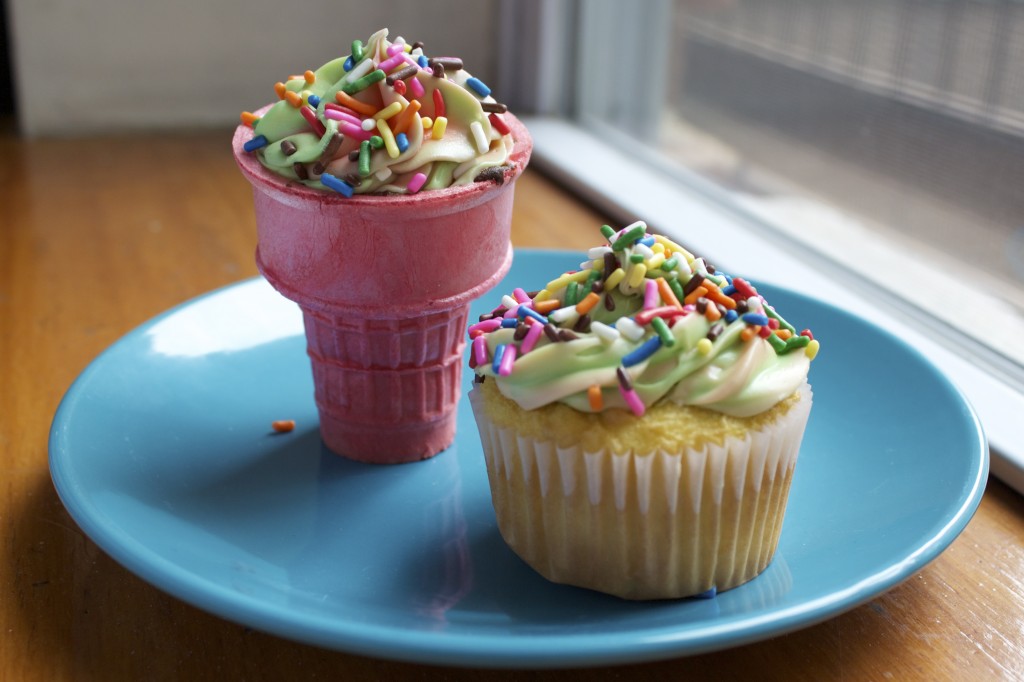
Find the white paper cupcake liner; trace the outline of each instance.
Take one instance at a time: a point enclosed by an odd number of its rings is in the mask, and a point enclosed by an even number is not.
[[[585,452],[578,446],[564,448],[517,434],[515,429],[495,426],[484,413],[481,390],[475,389],[469,395],[480,432],[499,529],[507,544],[524,560],[549,580],[593,589],[630,599],[674,598],[733,588],[755,577],[768,566],[777,547],[794,467],[813,399],[809,384],[800,388],[801,399],[772,424],[741,438],[729,438],[726,443],[678,452],[615,453],[608,450]]]

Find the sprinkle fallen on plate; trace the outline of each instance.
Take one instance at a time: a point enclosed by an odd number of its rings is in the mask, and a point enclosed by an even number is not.
[[[276,420],[272,422],[272,427],[275,432],[280,433],[285,433],[293,431],[295,427],[295,420]]]

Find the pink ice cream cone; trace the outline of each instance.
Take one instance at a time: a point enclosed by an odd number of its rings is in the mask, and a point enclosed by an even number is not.
[[[453,442],[469,302],[493,287],[508,271],[513,256],[509,239],[514,183],[529,159],[533,143],[523,124],[509,114],[505,116],[516,145],[501,183],[491,180],[408,195],[342,195],[303,186],[266,170],[255,155],[242,150],[253,133],[246,125],[237,128],[232,142],[237,163],[253,187],[258,237],[256,259],[259,270],[281,294],[298,303],[303,312],[322,438],[329,449],[355,460],[377,463],[399,463],[429,458]]]

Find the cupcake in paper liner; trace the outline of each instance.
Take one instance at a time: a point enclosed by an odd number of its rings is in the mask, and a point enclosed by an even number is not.
[[[777,547],[794,469],[813,399],[806,375],[820,345],[809,330],[797,331],[745,280],[722,273],[667,238],[650,234],[640,221],[617,231],[603,226],[607,244],[591,249],[578,271],[563,273],[537,292],[517,289],[502,298],[502,305],[470,327],[470,364],[478,378],[470,398],[480,433],[497,520],[502,537],[518,555],[547,579],[631,599],[661,599],[713,594],[751,581],[769,565]]]

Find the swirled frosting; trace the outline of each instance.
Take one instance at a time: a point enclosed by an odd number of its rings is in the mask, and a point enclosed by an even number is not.
[[[419,43],[408,44],[401,37],[390,43],[387,29],[381,29],[365,43],[354,41],[351,53],[274,86],[280,99],[260,116],[243,111],[242,122],[255,128],[246,150],[257,154],[263,165],[282,176],[319,189],[330,189],[346,195],[368,193],[412,193],[474,182],[485,170],[507,164],[514,143],[502,116],[507,108],[490,97],[490,88],[463,69],[461,59],[446,57],[428,58]]]
[[[517,289],[503,298],[503,305],[470,327],[471,348],[470,363],[479,377],[495,380],[501,393],[528,411],[557,401],[587,413],[622,407],[640,415],[658,400],[698,406],[741,418],[760,414],[793,394],[804,382],[820,344],[808,329],[798,332],[745,279],[724,274],[662,235],[648,235],[645,223],[638,222],[617,231],[603,226],[608,243],[591,249],[579,270],[562,274],[534,293]]]

